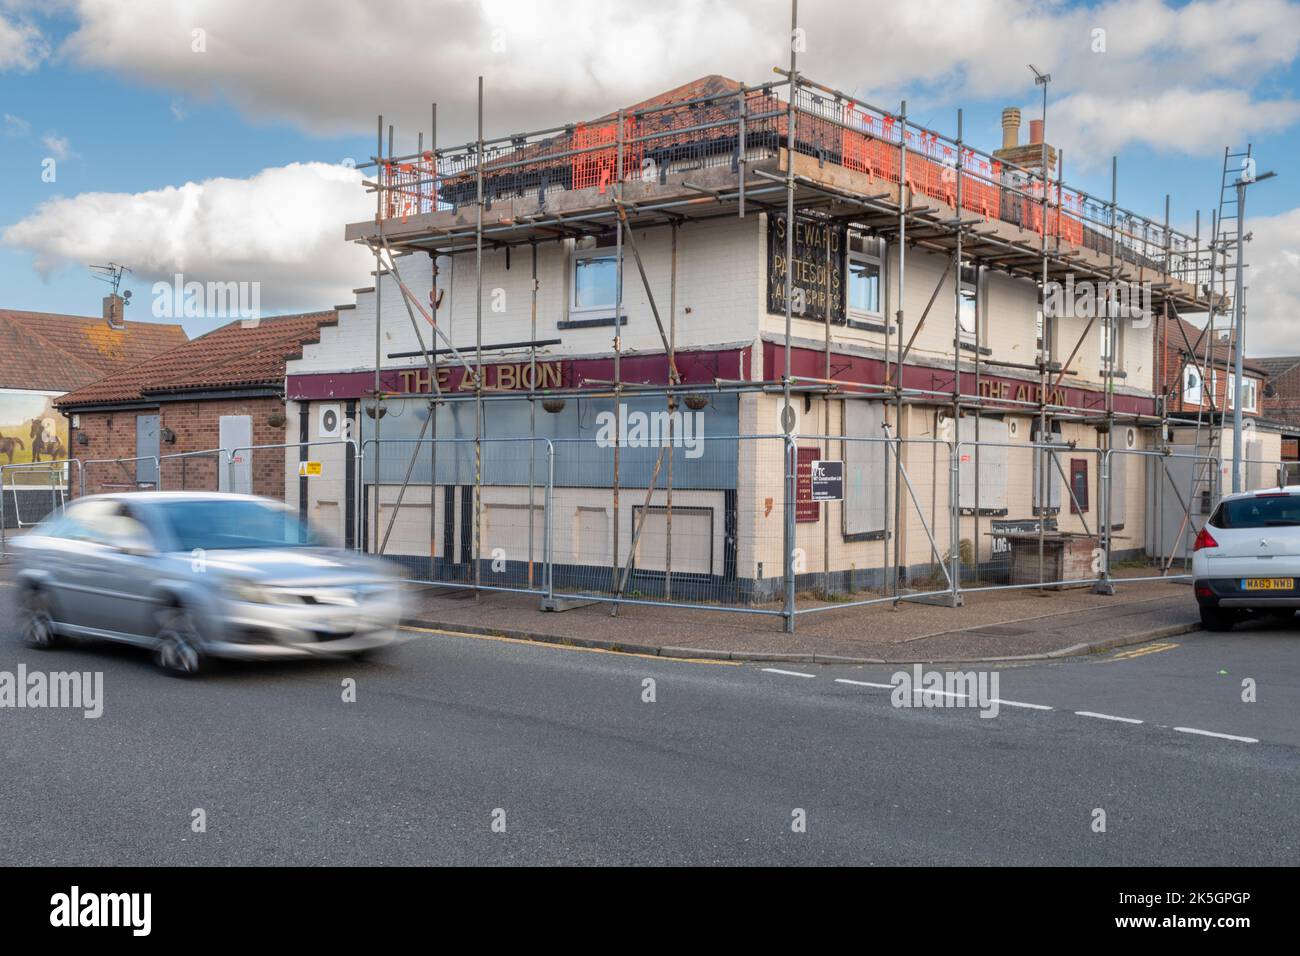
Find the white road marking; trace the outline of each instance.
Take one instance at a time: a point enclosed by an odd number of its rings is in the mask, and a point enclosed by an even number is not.
[[[920,696],[923,697],[927,695],[936,696],[943,696],[958,699],[967,699],[968,695],[955,692],[949,692],[938,689],[922,688],[914,688],[913,693],[914,697]]]
[[[1076,711],[1075,715],[1128,723],[1133,724],[1142,724],[1143,720],[1125,717],[1085,711]]]
[[[894,685],[888,684],[876,683],[838,678],[834,682],[850,685],[867,687],[881,689],[893,689]]]
[[[1259,743],[1258,739],[1249,737],[1233,735],[1186,727],[1174,727],[1174,731],[1246,743]]]
[[[993,699],[991,702],[999,705],[1049,711],[1054,709],[1051,706],[1000,699]]]
[[[774,668],[761,668],[764,672],[788,676],[808,678],[813,678],[817,675],[806,673],[783,670]]]

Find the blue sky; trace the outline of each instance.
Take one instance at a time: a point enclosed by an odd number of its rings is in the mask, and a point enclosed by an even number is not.
[[[709,72],[757,82],[784,60],[788,3],[775,0],[640,3],[444,2],[376,5],[350,0],[122,2],[0,2],[0,307],[93,314],[104,291],[85,266],[111,257],[132,267],[133,319],[149,319],[152,282],[182,267],[188,279],[259,279],[265,312],[321,308],[351,299],[346,290],[367,282],[365,256],[342,242],[343,222],[364,217],[370,200],[342,161],[372,152],[376,112],[393,119],[408,151],[437,99],[444,142],[472,135],[475,73],[486,74],[489,136],[597,115]],[[989,150],[998,145],[1000,108],[1021,105],[1027,122],[1039,112],[1028,60],[1053,73],[1047,137],[1065,149],[1067,182],[1107,197],[1110,152],[1119,153],[1119,203],[1157,219],[1170,192],[1175,223],[1189,228],[1198,207],[1206,220],[1217,200],[1222,148],[1252,141],[1261,169],[1276,169],[1280,178],[1252,188],[1249,212],[1256,223],[1251,311],[1261,352],[1300,352],[1295,310],[1300,304],[1300,173],[1289,157],[1300,155],[1300,6],[1280,0],[1135,1],[1100,4],[991,0],[846,5],[804,0],[800,11],[808,42],[799,65],[808,75],[889,108],[906,95],[912,119],[954,132],[956,107],[964,107],[966,138]],[[56,182],[42,182],[43,160],[56,158]],[[191,335],[220,323],[190,319]],[[1097,27],[1105,29],[1105,51],[1095,50]]]

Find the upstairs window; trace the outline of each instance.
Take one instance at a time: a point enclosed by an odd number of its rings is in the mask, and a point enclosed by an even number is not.
[[[1194,364],[1188,364],[1183,368],[1182,391],[1182,398],[1184,403],[1199,405],[1203,403],[1203,384],[1199,369]]]
[[[615,308],[617,296],[617,259],[613,237],[600,239],[592,248],[575,248],[571,310],[577,312],[611,311]]]
[[[978,269],[974,264],[963,264],[960,269],[959,312],[959,324],[962,341],[974,342],[976,338],[977,324]]]
[[[851,316],[878,318],[883,317],[882,294],[883,258],[881,242],[874,238],[854,234],[850,236],[847,266],[847,308]]]

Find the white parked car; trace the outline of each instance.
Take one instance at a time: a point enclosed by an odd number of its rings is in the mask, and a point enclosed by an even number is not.
[[[1300,485],[1226,495],[1197,536],[1193,550],[1193,585],[1203,625],[1209,630],[1226,631],[1249,615],[1270,615],[1290,620],[1300,606],[1300,495]]]

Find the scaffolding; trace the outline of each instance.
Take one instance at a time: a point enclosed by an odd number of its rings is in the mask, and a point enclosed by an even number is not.
[[[981,411],[1016,411],[1037,419],[1033,442],[1037,487],[1047,490],[1053,465],[1079,505],[1056,452],[1064,447],[1097,455],[1102,493],[1096,538],[1104,556],[1095,589],[1111,592],[1110,471],[1116,425],[1157,430],[1153,456],[1181,457],[1168,440],[1171,417],[1167,350],[1171,324],[1187,339],[1180,315],[1207,312],[1210,320],[1197,366],[1200,375],[1213,365],[1214,317],[1227,309],[1223,202],[1203,243],[1199,215],[1193,235],[1171,226],[1169,196],[1160,222],[1118,205],[1118,160],[1112,159],[1110,196],[1102,198],[1066,184],[1062,152],[1050,169],[1045,135],[1039,164],[1025,166],[980,150],[964,139],[960,109],[954,137],[910,120],[905,100],[896,110],[882,108],[803,75],[793,48],[787,68],[775,68],[776,80],[619,110],[598,120],[485,139],[483,80],[478,81],[475,141],[440,148],[435,104],[427,149],[421,132],[416,153],[395,154],[393,128],[379,119],[376,152],[365,166],[376,201],[375,221],[349,225],[346,237],[368,246],[374,257],[376,316],[373,389],[362,406],[373,423],[371,464],[375,491],[366,547],[383,552],[416,461],[426,445],[431,456],[430,531],[432,536],[438,446],[436,408],[447,403],[474,403],[472,592],[483,593],[479,534],[483,509],[485,409],[500,396],[484,377],[484,353],[528,349],[529,387],[510,393],[529,402],[529,439],[538,442],[536,404],[595,397],[657,396],[671,414],[702,386],[684,384],[677,367],[677,243],[679,232],[703,221],[762,212],[786,217],[785,263],[793,262],[794,223],[801,216],[867,230],[897,255],[898,307],[884,321],[884,376],[878,384],[838,377],[832,362],[832,317],[828,301],[820,375],[795,374],[793,319],[802,312],[789,270],[784,283],[784,327],[779,378],[767,367],[759,380],[715,378],[715,392],[779,394],[783,402],[784,627],[794,629],[795,579],[793,571],[798,463],[792,439],[795,394],[882,404],[894,478],[883,490],[894,533],[886,526],[882,558],[892,542],[887,600],[904,600],[900,527],[915,496],[904,465],[899,429],[908,405],[943,406],[953,423],[974,414],[974,441],[949,443],[950,490],[960,482],[960,445],[973,449],[975,479],[974,536],[977,565],[981,532],[980,459],[997,444],[981,441]],[[557,340],[538,340],[538,246],[613,233],[617,269],[611,379],[539,388],[538,349]],[[962,328],[962,269],[1000,273],[1036,282],[1043,304],[1049,284],[1087,278],[1107,290],[1105,314],[1093,317],[1068,351],[1058,339],[1055,317],[1040,305],[1042,332],[1033,363],[1007,362],[984,347],[981,297],[976,295],[973,349]],[[1112,299],[1121,286],[1149,288],[1160,357],[1153,372],[1154,412],[1116,409],[1118,311]],[[483,265],[484,250],[527,250],[531,259],[530,340],[500,344],[483,342]],[[663,382],[628,382],[623,375],[623,274],[629,253],[650,308],[670,371]],[[387,401],[428,401],[429,417],[413,449],[386,532],[380,525],[381,423]],[[671,439],[656,456],[624,564],[614,520],[611,614],[624,602],[637,543],[657,491],[665,491],[669,537],[664,599],[673,601],[672,544],[674,453]],[[907,361],[926,322],[944,322],[939,291],[953,281],[951,388],[919,387],[904,380]],[[458,349],[440,321],[439,260],[474,256],[475,342]],[[1098,321],[1111,345],[1102,356],[1100,392],[1078,405],[1057,398]],[[399,290],[420,350],[384,355],[379,279],[387,274]],[[670,229],[672,250],[666,322],[635,238],[651,229]],[[923,311],[915,318],[906,309],[907,256],[912,249],[940,256],[948,262]],[[1172,488],[1184,511],[1180,538],[1195,530],[1194,502],[1209,479],[1214,441],[1203,443],[1199,409],[1192,455],[1200,469],[1187,489]],[[425,362],[433,392],[383,390],[380,373],[386,358],[416,356]],[[948,582],[950,601],[958,604],[961,551],[958,494],[953,491],[947,556],[922,520]],[[1038,386],[1027,399],[984,395],[984,379],[1002,368],[1036,375]],[[401,276],[402,258],[427,253],[434,269],[429,303],[421,302]],[[1053,443],[1051,425],[1063,422],[1093,426],[1100,436],[1096,449]],[[449,362],[472,386],[448,395],[437,384]],[[1036,530],[1040,586],[1045,580],[1047,519]],[[611,491],[618,516],[622,463],[616,437]],[[820,436],[809,436],[831,453],[829,400]],[[1177,548],[1159,556],[1160,575],[1171,576]],[[529,521],[528,586],[534,585],[533,526]],[[537,462],[529,455],[529,514]]]

